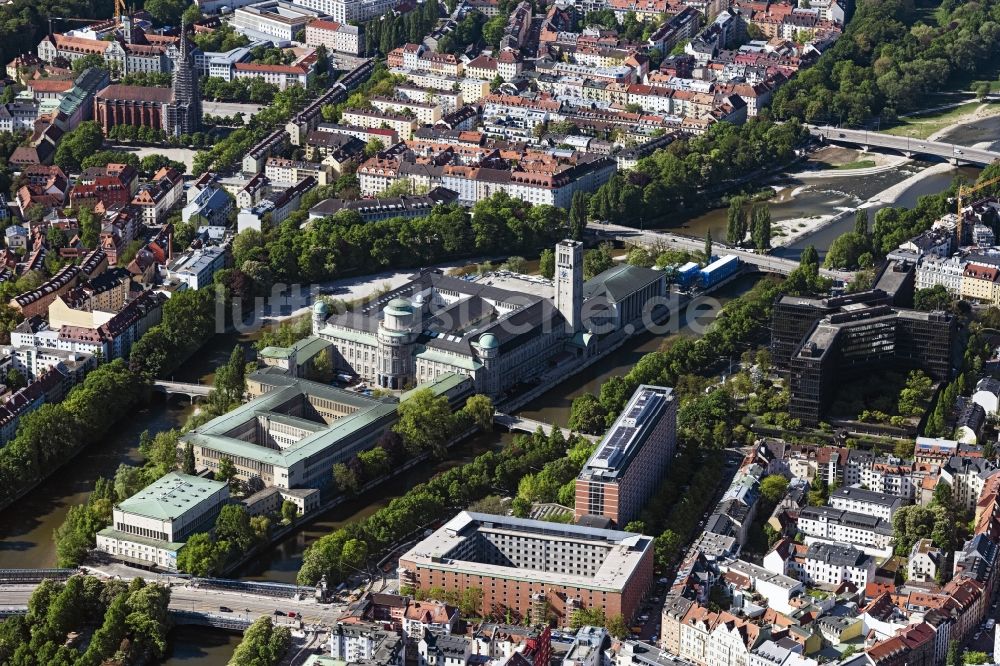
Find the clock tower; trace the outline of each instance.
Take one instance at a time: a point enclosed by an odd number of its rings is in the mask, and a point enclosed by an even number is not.
[[[574,334],[582,329],[583,281],[583,245],[580,241],[568,240],[562,240],[555,247],[555,304],[567,323],[567,328],[570,335]]]

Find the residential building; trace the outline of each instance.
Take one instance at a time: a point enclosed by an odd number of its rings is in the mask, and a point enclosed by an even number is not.
[[[330,632],[329,645],[329,655],[341,663],[362,663],[381,664],[387,666],[402,666],[405,662],[405,640],[394,632],[387,631],[377,624],[339,622]]]
[[[576,481],[576,520],[588,515],[606,518],[616,525],[622,526],[639,515],[658,486],[659,482],[669,467],[676,449],[676,421],[677,401],[671,388],[643,385],[637,388],[623,411],[581,471]]]
[[[808,585],[826,584],[836,587],[844,583],[851,583],[857,589],[864,589],[868,582],[874,579],[875,571],[875,559],[859,550],[850,546],[824,543],[815,543],[808,548],[801,562],[792,560],[788,575],[795,577]]]
[[[652,581],[652,539],[636,534],[463,511],[401,557],[399,561],[401,584],[425,590],[435,587],[456,591],[476,586],[484,591],[483,608],[508,609],[523,616],[532,616],[547,609],[564,619],[575,607],[600,608],[610,617],[621,613],[627,620],[633,617]]]
[[[945,556],[942,550],[933,546],[933,542],[929,539],[924,538],[916,541],[911,550],[907,566],[907,580],[918,582],[933,582],[937,579],[941,567],[944,563]]]
[[[309,219],[314,220],[337,214],[342,211],[350,211],[356,213],[366,222],[396,218],[414,218],[427,216],[436,206],[454,203],[457,198],[457,193],[438,186],[424,195],[405,196],[379,199],[362,199],[358,200],[326,199],[309,209]]]
[[[305,30],[305,43],[309,46],[325,46],[328,50],[356,55],[360,55],[364,45],[360,27],[353,25],[320,19],[316,19],[307,24]]]
[[[875,517],[891,522],[894,513],[908,502],[900,497],[876,492],[857,486],[848,486],[839,488],[830,494],[829,503],[834,508]]]
[[[216,271],[224,268],[227,258],[227,249],[218,245],[204,248],[188,250],[176,257],[166,268],[166,272],[168,279],[183,283],[190,289],[196,290],[213,283],[213,277]]]
[[[213,526],[216,518],[229,497],[228,483],[171,472],[113,508],[113,524],[97,533],[97,548],[116,559],[147,566],[154,566],[172,570],[177,569],[177,556],[187,538],[196,533],[209,531]]]
[[[182,208],[182,220],[186,223],[193,222],[199,225],[218,226],[224,227],[229,225],[229,214],[233,210],[234,198],[222,188],[213,184],[202,189]]]
[[[863,513],[858,513],[830,507],[805,507],[798,513],[798,529],[804,535],[807,545],[816,542],[853,544],[865,553],[885,557],[892,555],[893,532],[891,524],[888,520]]]
[[[997,468],[988,459],[959,456],[952,456],[941,469],[938,483],[945,482],[950,485],[952,498],[956,505],[963,508],[967,511],[974,512],[987,478],[998,473]]]

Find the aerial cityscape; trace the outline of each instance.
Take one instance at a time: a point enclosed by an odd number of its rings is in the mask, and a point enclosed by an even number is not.
[[[0,8],[0,229],[0,665],[22,666],[951,666],[1000,662],[1000,0],[99,0],[10,0]]]

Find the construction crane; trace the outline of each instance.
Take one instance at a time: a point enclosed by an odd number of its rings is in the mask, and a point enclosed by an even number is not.
[[[127,9],[125,4],[125,0],[114,0],[114,18],[116,26],[121,26],[121,17],[123,13],[127,13]]]
[[[963,198],[989,186],[1000,183],[1000,177],[996,177],[972,186],[959,185],[957,197],[957,239],[960,246],[963,242],[963,231],[964,227],[963,220]]]

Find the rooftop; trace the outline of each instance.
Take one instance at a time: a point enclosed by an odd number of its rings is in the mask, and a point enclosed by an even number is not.
[[[125,512],[158,520],[175,520],[208,499],[227,486],[225,482],[209,480],[196,476],[171,472],[119,504],[118,508]]]
[[[463,511],[406,553],[400,560],[414,563],[420,567],[562,586],[594,590],[619,591],[625,586],[635,570],[652,549],[652,539],[639,534],[503,516]],[[482,534],[490,534],[555,543],[587,543],[596,548],[606,549],[606,555],[592,575],[573,574],[560,570],[541,570],[461,559],[452,559],[451,554],[461,549],[472,539],[478,538]]]
[[[623,473],[661,419],[670,410],[670,405],[674,400],[672,388],[647,385],[641,385],[635,391],[624,410],[581,471],[580,478],[588,478],[592,480],[613,480]]]

